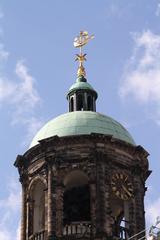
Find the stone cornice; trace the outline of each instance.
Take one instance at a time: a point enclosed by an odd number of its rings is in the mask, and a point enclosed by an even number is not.
[[[125,156],[129,158],[134,160],[134,165],[136,160],[141,162],[141,165],[145,165],[144,166],[148,164],[148,162],[147,158],[149,154],[148,153],[143,147],[139,146],[135,146],[118,139],[113,138],[111,135],[106,135],[93,133],[89,135],[70,136],[64,137],[60,137],[56,136],[45,139],[39,141],[39,145],[37,145],[27,151],[23,156],[19,155],[18,155],[14,165],[18,166],[25,163],[30,164],[30,162],[40,158],[45,158],[50,156],[51,158],[56,157],[60,157],[61,159],[61,156],[64,151],[70,150],[74,156],[74,151],[71,150],[73,149],[77,144],[78,149],[84,149],[84,151],[88,148],[92,149],[93,153],[96,151],[104,152],[109,155],[114,157],[114,155],[119,153],[115,151],[119,151],[120,156],[124,155]]]

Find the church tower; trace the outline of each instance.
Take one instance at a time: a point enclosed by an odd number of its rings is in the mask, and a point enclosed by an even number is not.
[[[146,189],[145,182],[150,173],[148,169],[148,154],[144,148],[136,144],[129,133],[121,124],[110,117],[96,112],[96,101],[98,94],[94,89],[87,81],[85,71],[83,64],[87,55],[82,53],[82,47],[94,36],[89,36],[87,32],[80,32],[79,36],[75,38],[74,46],[80,48],[80,54],[76,54],[79,65],[76,82],[72,85],[67,94],[67,98],[69,105],[69,112],[54,118],[42,127],[33,139],[29,149],[22,155],[18,155],[15,164],[18,169],[22,186],[22,206],[21,229],[21,240],[83,239],[93,239],[97,240],[106,239],[128,239],[132,236],[141,232],[138,238],[144,236],[145,222],[144,199]]]

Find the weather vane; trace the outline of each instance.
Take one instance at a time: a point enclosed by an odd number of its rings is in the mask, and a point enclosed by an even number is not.
[[[78,35],[74,40],[74,47],[79,48],[80,48],[80,53],[78,54],[76,54],[76,58],[75,61],[79,60],[79,65],[77,73],[78,77],[80,76],[84,76],[84,77],[86,76],[85,69],[83,65],[83,62],[86,61],[86,55],[88,54],[83,54],[82,51],[82,47],[88,43],[88,41],[94,38],[94,35],[89,36],[88,32],[86,31],[80,31],[79,37]]]

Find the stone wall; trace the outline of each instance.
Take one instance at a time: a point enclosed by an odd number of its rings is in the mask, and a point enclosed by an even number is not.
[[[126,201],[128,208],[127,213],[129,233],[132,235],[144,229],[145,225],[144,206],[145,182],[150,173],[148,169],[148,162],[147,158],[148,154],[141,146],[134,146],[128,143],[112,138],[112,136],[107,136],[100,134],[91,134],[91,135],[60,137],[57,136],[40,141],[40,144],[30,149],[22,156],[18,156],[14,165],[18,168],[23,189],[22,196],[22,210],[21,233],[21,240],[29,240],[34,233],[33,209],[31,191],[33,184],[37,181],[42,181],[45,187],[45,223],[43,231],[45,231],[45,239],[52,239],[55,237],[63,238],[63,195],[66,187],[64,180],[67,175],[74,171],[81,171],[87,176],[90,189],[91,207],[90,211],[91,215],[91,221],[92,237],[99,239],[106,237],[116,239],[116,217],[114,212],[120,211],[119,214],[124,214],[124,201],[116,197],[113,192],[111,186],[111,178],[115,172],[121,172],[128,175],[134,189],[134,193],[132,197]]]

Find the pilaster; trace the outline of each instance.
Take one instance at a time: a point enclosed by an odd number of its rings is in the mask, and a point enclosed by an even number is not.
[[[21,234],[20,239],[22,240],[26,240],[26,188],[25,184],[22,184],[22,203],[21,207],[22,205],[21,210]]]
[[[52,209],[53,211],[52,196],[52,169],[50,164],[48,164],[48,240],[52,239],[53,235],[53,214]]]
[[[56,236],[61,237],[62,237],[63,231],[63,201],[64,187],[61,183],[60,185],[57,185],[56,190]]]

